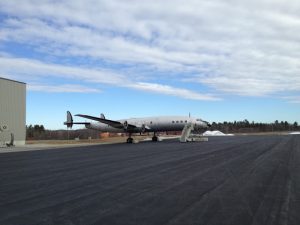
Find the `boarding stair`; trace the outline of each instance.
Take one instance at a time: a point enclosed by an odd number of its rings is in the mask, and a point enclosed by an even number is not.
[[[194,124],[192,123],[188,123],[184,126],[181,137],[180,138],[180,142],[185,142],[189,141],[189,137],[191,133],[192,130],[194,130]]]

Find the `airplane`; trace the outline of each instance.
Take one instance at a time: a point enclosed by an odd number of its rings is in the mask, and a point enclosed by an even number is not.
[[[203,128],[207,128],[211,126],[208,122],[201,119],[188,116],[159,116],[155,117],[135,118],[126,119],[118,120],[110,120],[105,118],[104,114],[102,114],[98,117],[88,115],[80,114],[76,114],[76,116],[92,120],[98,122],[73,122],[73,118],[71,113],[67,110],[67,121],[63,123],[70,129],[74,124],[78,124],[85,125],[86,128],[91,129],[98,130],[103,132],[120,133],[128,133],[127,143],[133,143],[133,138],[131,137],[133,133],[153,132],[152,142],[158,141],[158,137],[156,136],[156,132],[173,131],[182,131],[187,124],[193,124],[195,130]]]

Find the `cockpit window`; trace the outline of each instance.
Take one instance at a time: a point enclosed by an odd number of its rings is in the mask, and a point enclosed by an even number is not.
[[[203,121],[200,119],[196,119],[196,121]]]

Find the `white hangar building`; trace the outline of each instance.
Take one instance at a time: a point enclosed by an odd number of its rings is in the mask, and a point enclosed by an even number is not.
[[[7,145],[5,144],[13,142],[14,145],[24,145],[26,137],[26,85],[25,83],[7,79],[0,77],[0,146]]]

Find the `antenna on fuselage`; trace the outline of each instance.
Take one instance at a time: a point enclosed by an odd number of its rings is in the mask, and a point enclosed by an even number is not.
[[[189,113],[189,119],[190,117],[190,111]]]
[[[100,116],[101,119],[105,119],[105,117],[103,113],[101,113]]]

